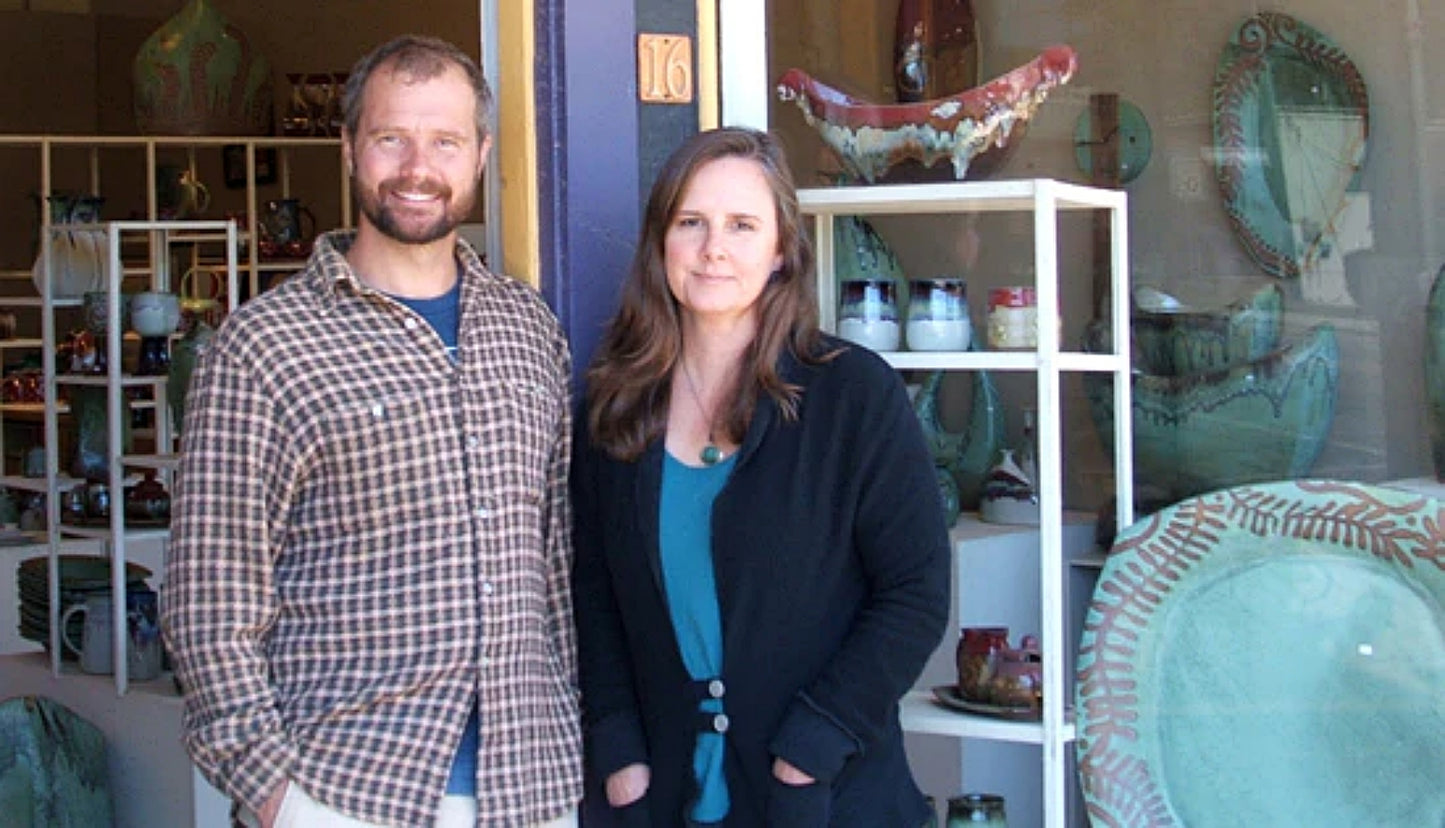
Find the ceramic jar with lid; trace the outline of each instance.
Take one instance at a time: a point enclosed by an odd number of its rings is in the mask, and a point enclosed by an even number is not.
[[[1031,349],[1037,347],[1037,301],[1035,288],[1028,286],[993,288],[989,294],[988,329],[987,341],[990,349],[997,350],[1012,350]]]

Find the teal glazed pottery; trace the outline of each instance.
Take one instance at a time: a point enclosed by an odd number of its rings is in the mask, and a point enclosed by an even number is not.
[[[1131,314],[1131,347],[1135,366],[1150,373],[1174,376],[1226,368],[1263,358],[1278,346],[1283,323],[1283,295],[1279,286],[1270,282],[1249,296],[1218,310],[1202,310],[1188,307],[1159,292],[1136,289]]]
[[[180,434],[184,423],[186,399],[192,376],[214,333],[214,329],[196,314],[186,314],[184,334],[172,345],[166,393],[168,405],[172,413],[175,433]]]
[[[101,730],[57,701],[41,696],[16,696],[0,702],[0,743],[5,746],[0,772],[0,810],[10,825],[59,826],[101,826],[115,824],[105,739]]]
[[[1301,338],[1259,359],[1228,368],[1175,376],[1133,372],[1132,383],[1135,477],[1139,484],[1153,486],[1177,499],[1233,485],[1298,477],[1307,474],[1323,449],[1333,420],[1339,380],[1339,352],[1333,326],[1321,323]],[[1096,430],[1112,453],[1113,378],[1089,373],[1082,378]]]
[[[1445,482],[1445,266],[1441,267],[1432,286],[1426,308],[1424,355],[1425,392],[1427,405],[1428,424],[1434,469],[1437,481]]]
[[[1118,165],[1120,183],[1130,183],[1142,173],[1152,154],[1152,131],[1142,111],[1135,104],[1120,98],[1117,107]],[[1096,142],[1092,137],[1094,131],[1092,110],[1085,108],[1076,120],[1074,135],[1075,161],[1080,170],[1087,176],[1093,176],[1093,153],[1091,149]]]
[[[1220,55],[1213,83],[1213,131],[1216,180],[1231,226],[1247,251],[1268,275],[1292,279],[1311,269],[1332,250],[1338,217],[1365,161],[1369,131],[1369,100],[1363,76],[1342,49],[1319,31],[1287,15],[1276,12],[1262,12],[1244,20]]]
[[[162,24],[142,45],[133,62],[134,112],[138,130],[143,134],[214,135],[270,135],[274,116],[272,76],[268,61],[253,49],[246,35],[219,13],[208,0],[190,0],[177,14]]]
[[[943,373],[936,371],[928,374],[914,399],[914,410],[920,421],[935,464],[947,468],[952,474],[957,486],[957,496],[961,510],[977,510],[980,504],[985,476],[1004,444],[1005,430],[1002,402],[989,374],[985,371],[973,371],[973,397],[966,430],[957,433],[946,431],[939,418],[937,408],[937,397]]]
[[[76,385],[69,389],[69,402],[71,417],[76,429],[75,446],[70,472],[73,477],[93,482],[108,483],[110,472],[110,456],[108,434],[107,388]],[[121,428],[121,446],[117,454],[129,454],[132,447],[131,424],[128,410],[122,405]]]
[[[1445,755],[1445,632],[1444,503],[1410,492],[1347,482],[1303,480],[1233,488],[1186,500],[1134,524],[1113,544],[1087,610],[1076,669],[1077,765],[1090,823],[1100,826],[1310,826],[1314,828],[1441,825],[1445,812],[1445,787],[1440,784],[1440,757]]]

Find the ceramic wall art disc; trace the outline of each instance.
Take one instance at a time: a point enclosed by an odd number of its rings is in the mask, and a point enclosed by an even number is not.
[[[1445,505],[1419,494],[1335,481],[1296,481],[1222,490],[1182,502],[1133,525],[1115,543],[1088,608],[1077,671],[1078,759],[1087,807],[1094,824],[1142,826],[1310,826],[1314,828],[1445,825],[1445,787],[1439,783],[1440,758],[1445,750]]]
[[[1292,278],[1311,268],[1330,251],[1336,235],[1335,223],[1345,206],[1345,197],[1364,161],[1369,130],[1368,95],[1363,77],[1347,55],[1324,35],[1287,15],[1265,11],[1244,21],[1220,56],[1213,85],[1213,126],[1216,178],[1230,223],[1252,257],[1272,276]]]
[[[1119,170],[1121,183],[1128,183],[1136,178],[1146,166],[1152,154],[1152,132],[1141,110],[1135,105],[1121,98],[1118,102]],[[1077,119],[1074,134],[1075,157],[1078,167],[1087,175],[1092,176],[1092,156],[1091,152],[1093,129],[1091,109],[1085,108]]]

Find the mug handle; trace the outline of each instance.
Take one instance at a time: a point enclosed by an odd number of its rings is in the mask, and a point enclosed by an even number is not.
[[[211,202],[211,195],[208,187],[202,181],[192,178],[192,184],[196,193],[196,213],[203,213],[207,210]]]
[[[68,623],[70,618],[77,612],[87,612],[88,608],[83,604],[75,604],[67,609],[61,616],[60,620],[61,632],[61,638],[63,646],[69,649],[78,656],[83,655],[82,648],[78,647],[70,638],[68,634]]]
[[[301,240],[304,241],[315,237],[317,224],[315,216],[305,205],[300,207],[300,214],[302,218],[302,231]],[[309,230],[307,225],[309,221]]]

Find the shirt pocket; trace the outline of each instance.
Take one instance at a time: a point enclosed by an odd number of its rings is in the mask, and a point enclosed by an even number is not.
[[[379,394],[351,399],[320,414],[317,424],[318,456],[323,472],[316,478],[333,491],[327,493],[335,503],[374,500],[375,493],[406,485],[410,481],[433,478],[446,465],[448,447],[456,446],[456,424],[450,419],[452,407],[426,394]]]
[[[501,417],[492,444],[494,467],[508,484],[517,487],[513,494],[528,502],[539,502],[545,494],[558,441],[563,437],[560,420],[563,412],[562,404],[555,393],[544,383],[525,379],[503,382],[499,392]]]

